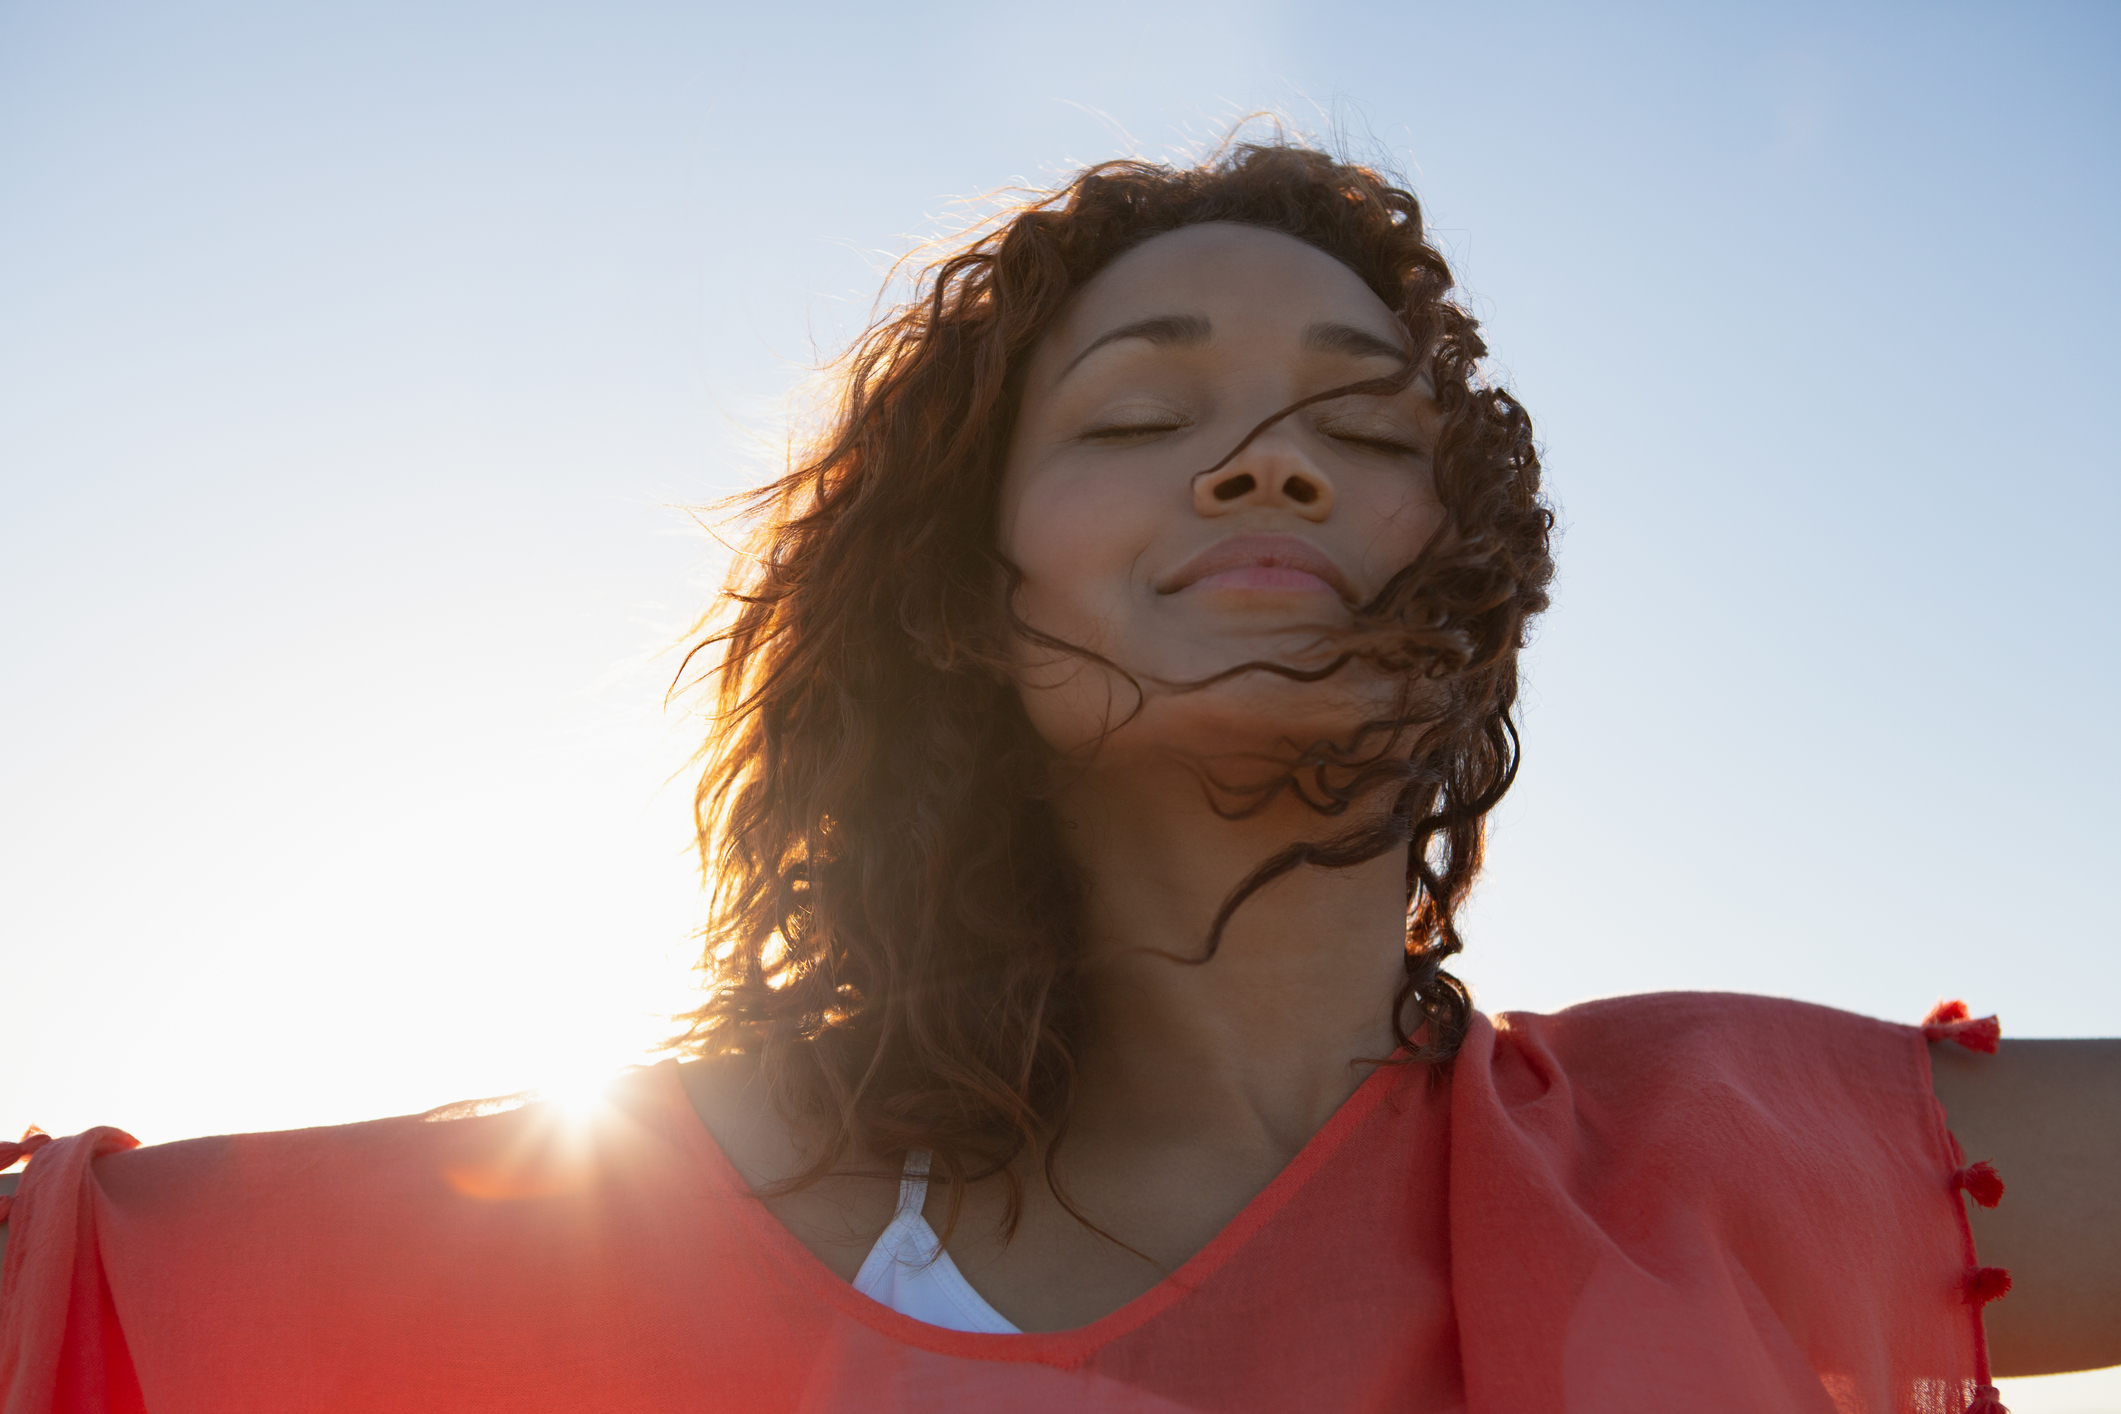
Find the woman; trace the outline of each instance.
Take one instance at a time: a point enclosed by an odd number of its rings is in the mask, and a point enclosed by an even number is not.
[[[1550,582],[1549,517],[1528,415],[1476,372],[1484,350],[1410,197],[1368,170],[1279,145],[1238,147],[1193,170],[1111,163],[1014,212],[929,268],[916,300],[874,328],[849,356],[831,425],[757,504],[763,521],[721,621],[696,650],[716,702],[698,799],[703,862],[715,889],[706,996],[683,1043],[696,1060],[631,1076],[596,1125],[571,1128],[545,1107],[474,1106],[377,1124],[139,1148],[109,1129],[43,1147],[15,1203],[0,1358],[10,1409],[894,1408],[1996,1410],[1980,1312],[2015,1272],[2020,1290],[1994,1320],[1994,1368],[2010,1374],[2121,1363],[2115,1048],[2107,1043],[2015,1043],[1949,1009],[1918,1030],[1772,999],[1665,994],[1490,1021],[1446,970],[1490,811],[1515,773],[1515,657]]]

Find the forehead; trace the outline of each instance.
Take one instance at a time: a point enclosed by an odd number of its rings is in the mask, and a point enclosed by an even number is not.
[[[1160,234],[1127,252],[1091,279],[1047,336],[1047,353],[1064,357],[1110,327],[1147,316],[1163,314],[1202,314],[1219,328],[1235,322],[1255,326],[1280,322],[1298,325],[1329,317],[1387,334],[1399,324],[1393,313],[1348,266],[1317,248],[1285,233],[1232,223],[1203,223]]]

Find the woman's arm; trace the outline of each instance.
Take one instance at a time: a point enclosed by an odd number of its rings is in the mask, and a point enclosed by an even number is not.
[[[2006,1185],[2006,1196],[1995,1210],[1972,1208],[1972,1228],[1982,1264],[2008,1268],[2015,1282],[2008,1296],[1986,1308],[1994,1371],[2001,1376],[2024,1376],[2121,1365],[2121,1040],[2004,1040],[1996,1055],[1981,1055],[1947,1043],[1931,1046],[1934,1090],[1969,1161],[1991,1161]]]

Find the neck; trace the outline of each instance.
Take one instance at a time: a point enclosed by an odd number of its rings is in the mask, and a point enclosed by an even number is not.
[[[1254,819],[1226,821],[1206,806],[1190,776],[1176,782],[1138,774],[1123,780],[1084,778],[1055,803],[1070,849],[1088,882],[1086,905],[1088,1024],[1079,1063],[1079,1096],[1071,1134],[1159,1134],[1173,1141],[1270,1149],[1292,1157],[1369,1072],[1358,1060],[1383,1057],[1394,1049],[1393,1002],[1404,975],[1404,851],[1395,849],[1361,866],[1331,871],[1302,866],[1255,893],[1232,915],[1213,958],[1201,962],[1214,917],[1228,895],[1253,868],[1287,845],[1344,831],[1350,819],[1322,817],[1295,801],[1280,802]]]

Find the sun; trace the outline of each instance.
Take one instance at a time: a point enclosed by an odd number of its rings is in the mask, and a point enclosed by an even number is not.
[[[558,1117],[577,1124],[587,1123],[609,1105],[609,1092],[617,1077],[608,1074],[586,1078],[573,1077],[541,1087],[536,1092],[537,1101],[552,1106]]]

